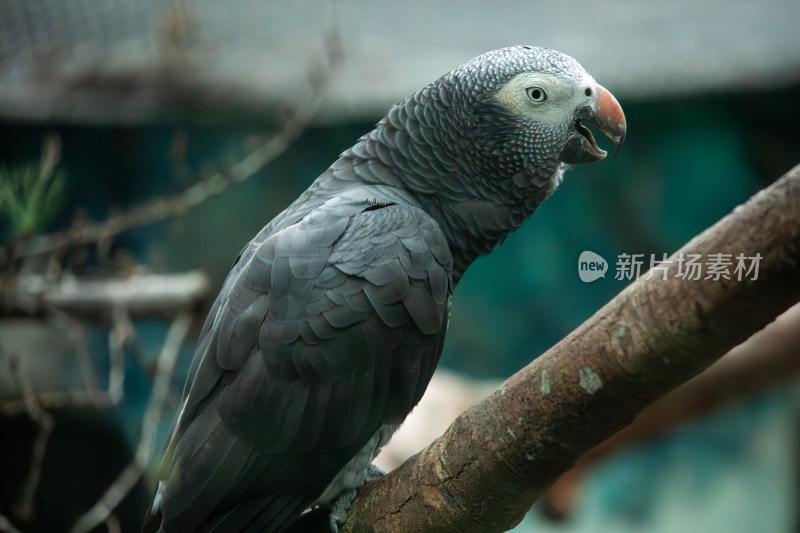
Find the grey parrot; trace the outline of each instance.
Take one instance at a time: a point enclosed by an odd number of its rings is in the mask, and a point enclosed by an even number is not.
[[[597,161],[606,156],[583,123],[592,124],[612,139],[617,153],[626,135],[626,121],[619,103],[571,57],[549,49],[521,46],[490,51],[464,64],[393,106],[374,128],[347,150],[293,203],[262,229],[239,255],[204,323],[180,404],[166,444],[153,503],[147,513],[143,531],[174,532],[282,532],[308,508],[330,506],[340,494],[363,486],[371,461],[423,395],[442,351],[453,289],[474,259],[491,251],[526,220],[559,185],[567,165]]]

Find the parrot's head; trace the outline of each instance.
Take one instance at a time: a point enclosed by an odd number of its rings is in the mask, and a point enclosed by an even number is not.
[[[607,153],[599,147],[587,125],[596,127],[613,141],[615,157],[624,141],[626,132],[626,120],[621,107],[612,94],[597,82],[572,57],[553,50],[526,46],[518,46],[488,52],[461,66],[442,79],[444,87],[455,89],[449,92],[461,100],[456,106],[462,110],[464,133],[474,147],[475,163],[496,175],[512,176],[521,173],[547,179],[555,187],[565,165],[594,162],[605,157]]]

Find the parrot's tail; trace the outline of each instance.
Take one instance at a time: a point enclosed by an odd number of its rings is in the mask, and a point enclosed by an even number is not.
[[[274,494],[264,498],[245,500],[237,504],[221,521],[218,516],[214,524],[208,523],[203,525],[210,526],[208,531],[231,533],[242,531],[257,531],[267,533],[279,533],[283,531],[298,519],[307,499],[300,494],[288,493],[286,494]]]
[[[200,525],[199,530],[229,533],[241,531],[245,529],[279,533],[287,528],[298,518],[306,499],[302,495],[296,494],[272,495],[262,500],[248,500],[238,505],[222,519],[218,516],[210,519]],[[157,533],[161,531],[162,519],[162,514],[158,511],[154,513],[151,505],[147,512],[142,526],[141,533]]]

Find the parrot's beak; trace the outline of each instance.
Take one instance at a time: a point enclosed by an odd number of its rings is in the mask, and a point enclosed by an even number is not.
[[[616,157],[625,140],[626,130],[626,120],[621,106],[612,94],[602,86],[597,85],[597,96],[593,117],[588,120],[595,125],[608,137],[614,142],[615,148],[613,157]]]
[[[595,126],[613,141],[615,146],[614,156],[615,158],[625,140],[626,130],[626,120],[621,107],[612,94],[602,86],[597,85],[595,104],[581,109],[576,117],[574,124],[574,130],[568,138],[561,158],[563,162],[573,164],[590,163],[605,158],[608,153],[599,148],[591,132],[582,124],[582,120]]]

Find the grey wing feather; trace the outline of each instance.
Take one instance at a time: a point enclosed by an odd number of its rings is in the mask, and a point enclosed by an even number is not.
[[[385,424],[398,424],[421,397],[440,355],[448,314],[452,261],[444,238],[433,219],[417,208],[400,204],[376,205],[334,199],[283,228],[261,233],[240,255],[205,323],[187,382],[182,407],[172,429],[159,476],[165,483],[163,503],[164,524],[180,530],[239,531],[250,527],[278,531],[322,492],[340,468]],[[287,487],[285,472],[290,472],[300,487]]]

